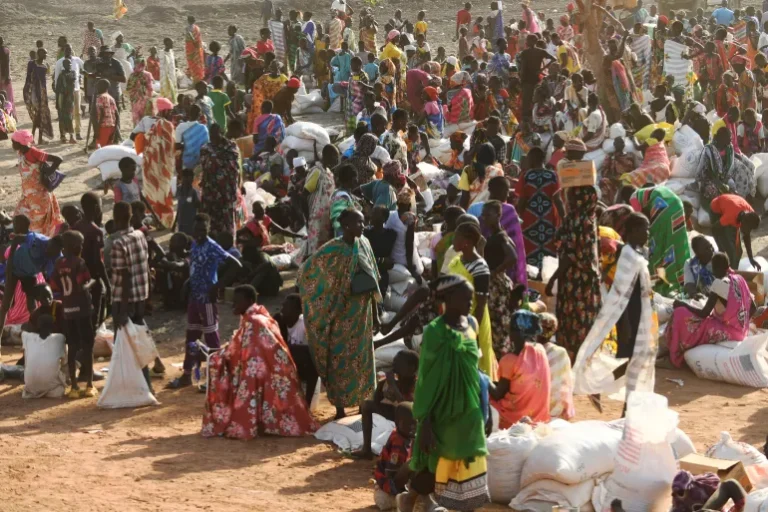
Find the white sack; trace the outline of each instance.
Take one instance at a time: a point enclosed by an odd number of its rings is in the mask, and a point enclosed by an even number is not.
[[[689,185],[693,184],[696,180],[692,178],[674,178],[667,181],[664,185],[678,195],[682,195],[683,193]]]
[[[111,160],[102,163],[98,166],[103,181],[106,181],[112,179],[116,180],[121,178],[122,174],[119,168],[119,160]]]
[[[551,511],[553,506],[574,507],[582,507],[591,501],[595,483],[594,479],[589,479],[583,482],[571,485],[545,479],[537,481],[522,489],[518,495],[508,504],[510,508],[520,511]]]
[[[734,345],[731,341],[718,344],[706,344],[687,350],[684,355],[686,363],[698,378],[725,382],[746,387],[761,388],[768,388],[768,353],[766,353],[766,344],[768,340],[768,332],[762,331]]]
[[[529,454],[534,448],[538,441],[534,434],[531,425],[518,423],[508,429],[497,431],[487,438],[487,447],[488,451],[487,464],[488,487],[492,502],[506,505],[520,492],[520,479],[523,466]]]
[[[316,431],[315,438],[322,441],[331,442],[344,451],[355,451],[361,449],[363,444],[362,421],[362,415],[355,415],[325,424]],[[377,414],[373,414],[372,448],[375,454],[379,454],[391,433],[395,428],[395,423],[384,418]]]
[[[125,157],[129,157],[134,159],[139,166],[144,161],[139,157],[134,149],[120,145],[111,145],[95,150],[89,157],[88,162],[88,166],[92,168],[98,167],[105,162],[114,160],[119,162],[119,160]]]
[[[737,460],[742,462],[745,466],[749,466],[759,464],[764,464],[768,462],[764,454],[753,446],[746,443],[735,441],[727,431],[723,431],[719,441],[705,452],[707,457],[726,460]]]
[[[676,155],[680,156],[688,150],[702,150],[704,146],[702,139],[689,125],[683,125],[676,130],[672,138],[672,142]]]
[[[702,154],[702,149],[694,147],[683,152],[680,156],[676,158],[673,164],[670,177],[673,178],[683,178],[692,179],[696,177],[699,160]]]
[[[22,332],[21,336],[24,349],[25,362],[24,371],[24,387],[22,393],[22,398],[60,398],[65,394],[66,378],[61,366],[66,363],[65,337],[61,334],[52,334],[43,341],[37,333]]]
[[[318,149],[322,149],[326,145],[330,144],[330,138],[327,130],[318,124],[303,121],[299,121],[289,126],[285,129],[286,137],[291,136],[302,139],[317,140]]]

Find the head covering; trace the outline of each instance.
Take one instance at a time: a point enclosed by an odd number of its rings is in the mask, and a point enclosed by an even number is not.
[[[561,16],[560,19],[561,22],[570,22],[570,17],[566,14],[565,14]]]
[[[465,71],[455,73],[450,80],[452,86],[464,86],[471,82],[471,76]]]
[[[517,310],[512,314],[511,321],[511,329],[519,331],[525,338],[532,338],[541,334],[542,330],[540,323],[540,319],[539,315],[527,310]]]
[[[540,337],[548,340],[552,338],[557,331],[558,327],[558,323],[557,319],[553,314],[549,313],[542,313],[539,315],[540,319],[540,323],[542,330]]]
[[[467,138],[467,136],[463,131],[459,130],[455,131],[452,135],[451,133],[450,140],[452,142],[463,143]]]
[[[158,112],[164,112],[162,111],[172,110],[174,107],[172,102],[168,98],[159,97],[156,101],[156,107]]]
[[[663,25],[665,26],[669,24],[669,18],[663,15],[660,15],[658,18],[658,24]]]
[[[457,57],[453,56],[450,56],[446,58],[446,63],[452,66],[456,66],[458,64],[458,60]]]
[[[417,50],[415,46],[412,45],[408,45],[404,47],[404,51],[408,52],[409,51],[413,51],[415,52]]]
[[[454,274],[447,274],[445,275],[441,275],[437,280],[435,286],[435,290],[438,294],[443,295],[448,291],[458,286],[462,285],[466,285],[471,286],[468,280],[461,276]]]
[[[731,63],[734,64],[741,64],[746,65],[747,63],[747,59],[740,55],[735,56],[731,58]]]
[[[697,113],[704,115],[706,115],[707,111],[706,107],[700,102],[695,102],[694,101],[692,110]]]
[[[395,39],[400,37],[400,32],[397,30],[392,30],[388,33],[387,38],[387,42],[390,42]]]
[[[34,141],[34,137],[29,130],[17,130],[12,134],[11,138],[12,142],[15,142],[24,146],[31,146]]]
[[[384,164],[382,168],[383,175],[385,178],[390,177],[399,177],[402,173],[402,166],[399,160],[391,160]]]
[[[427,94],[431,101],[436,101],[438,97],[439,93],[437,89],[434,87],[430,86],[423,88],[423,92]]]
[[[298,78],[294,77],[286,82],[286,86],[289,88],[296,89],[300,88],[301,84],[301,82]]]
[[[509,93],[507,89],[500,89],[499,93],[501,97],[506,99],[509,98]]]
[[[294,167],[295,168],[302,167],[306,166],[306,159],[303,157],[295,157],[292,162]]]
[[[567,7],[568,12],[573,12],[575,9],[575,5],[573,3],[569,3],[568,2]]]
[[[564,146],[565,151],[575,151],[588,152],[585,143],[579,138],[573,138],[568,140]]]
[[[143,72],[145,70],[146,64],[145,60],[143,58],[139,58],[137,59],[136,59],[133,72],[138,74]]]
[[[356,144],[355,155],[359,156],[368,157],[373,153],[375,149],[378,144],[378,140],[376,136],[370,133],[365,133]]]
[[[554,134],[556,136],[562,140],[563,142],[567,142],[571,139],[571,134],[567,131],[562,130],[564,131],[559,131]]]

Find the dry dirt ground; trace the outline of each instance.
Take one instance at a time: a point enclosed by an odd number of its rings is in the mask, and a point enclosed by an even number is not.
[[[262,438],[247,443],[222,439],[205,440],[199,434],[204,397],[193,390],[159,391],[160,406],[135,410],[98,411],[93,401],[21,400],[21,385],[0,383],[0,493],[3,511],[95,509],[107,511],[170,510],[317,510],[332,506],[338,510],[367,510],[373,507],[371,485],[372,463],[351,460],[313,439]],[[108,35],[119,28],[128,42],[146,47],[159,43],[168,34],[177,40],[178,62],[185,63],[180,49],[186,14],[196,15],[207,40],[225,41],[227,24],[237,23],[248,42],[253,42],[259,27],[257,3],[218,3],[128,2],[129,13],[119,24],[110,19],[111,2],[66,2],[58,0],[24,0],[17,3],[0,0],[0,33],[12,50],[17,106],[22,106],[21,93],[28,52],[41,37],[52,51],[58,35],[67,35],[76,45],[81,42],[82,28],[91,19]],[[701,450],[716,440],[720,431],[729,430],[734,437],[760,446],[765,438],[768,413],[764,408],[767,392],[699,380],[687,371],[659,371],[656,390],[668,397],[672,407],[680,413],[680,424]],[[87,168],[82,146],[74,147],[53,142],[44,148],[64,157],[67,178],[56,193],[62,205],[78,201],[83,192],[100,187],[98,172]],[[431,37],[452,49],[453,15],[462,2],[458,0],[379,4],[376,10],[381,21],[400,6],[411,20],[418,9],[427,9]],[[179,370],[171,365],[182,360],[184,316],[178,313],[158,313],[147,319],[172,378]],[[20,195],[20,183],[15,164],[16,159],[7,142],[0,144],[0,207],[12,211]],[[582,399],[577,400],[578,419],[613,419],[620,415],[620,404],[611,404],[601,417]],[[311,8],[322,21],[331,2],[324,0],[319,5],[295,2],[277,4],[285,11],[291,8]],[[224,340],[237,326],[227,304],[222,305],[221,333]],[[536,2],[535,8],[555,15],[565,4]],[[19,350],[3,346],[1,362],[16,361]],[[332,408],[324,400],[316,416],[326,422],[332,415]],[[30,128],[25,108],[20,107],[20,128]],[[762,255],[768,253],[764,236],[757,242]],[[671,383],[667,378],[684,379],[683,388]],[[105,211],[111,210],[112,196],[105,196]],[[165,381],[155,381],[155,389],[162,389]],[[280,299],[267,304],[274,310]],[[108,366],[100,361],[95,368]]]

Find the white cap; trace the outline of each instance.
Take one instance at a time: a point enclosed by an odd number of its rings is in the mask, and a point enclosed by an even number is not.
[[[458,61],[456,57],[454,56],[450,56],[446,58],[446,62],[450,65],[454,66],[457,65]]]
[[[293,164],[294,168],[302,167],[306,166],[306,159],[303,157],[297,157],[293,159]]]

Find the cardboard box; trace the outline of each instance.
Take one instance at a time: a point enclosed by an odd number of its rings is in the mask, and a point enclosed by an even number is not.
[[[595,186],[596,182],[596,169],[593,161],[588,160],[582,161],[561,161],[558,165],[557,171],[561,188],[565,188],[581,186]]]
[[[765,301],[765,290],[764,275],[762,272],[740,271],[734,271],[739,275],[743,277],[746,281],[758,307],[763,305]]]
[[[705,473],[715,473],[722,481],[730,479],[736,480],[742,485],[746,492],[750,492],[753,487],[742,462],[738,461],[718,459],[708,457],[698,454],[690,454],[679,460],[680,469],[689,471],[694,475],[699,475]]]

